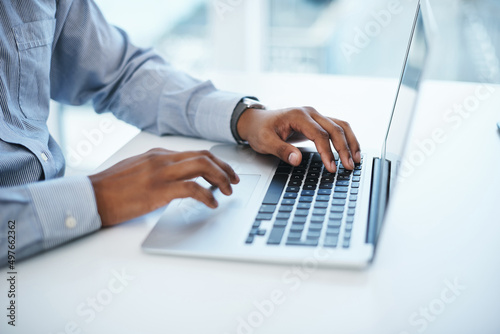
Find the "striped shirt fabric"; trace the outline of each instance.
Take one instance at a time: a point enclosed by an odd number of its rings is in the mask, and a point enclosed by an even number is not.
[[[232,112],[243,95],[219,91],[208,81],[199,81],[175,69],[152,50],[136,48],[123,30],[109,25],[93,1],[88,0],[7,0],[0,2],[0,266],[6,265],[8,221],[16,221],[16,251],[18,259],[32,255],[99,229],[101,224],[91,183],[87,176],[64,178],[65,160],[62,151],[49,132],[46,123],[48,117],[50,99],[66,104],[79,105],[91,101],[97,113],[111,112],[119,118],[142,129],[159,135],[174,134],[205,138],[218,141],[235,142],[230,126]]]

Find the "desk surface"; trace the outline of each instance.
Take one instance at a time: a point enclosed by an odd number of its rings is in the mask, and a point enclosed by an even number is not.
[[[115,333],[422,333],[500,333],[500,217],[500,176],[500,134],[495,126],[500,119],[500,88],[458,83],[429,82],[425,85],[415,124],[406,172],[391,203],[374,264],[365,271],[330,270],[313,268],[218,261],[149,255],[142,252],[140,246],[158,218],[158,212],[88,236],[18,264],[18,325],[14,330],[8,325],[4,314],[0,327],[1,333]],[[394,81],[339,77],[261,76],[242,81],[230,76],[222,76],[214,80],[223,88],[254,93],[273,106],[312,105],[322,112],[349,120],[359,137],[363,147],[376,147],[381,140],[394,94]],[[161,138],[142,133],[109,159],[102,168],[156,146],[179,150],[210,148],[214,143],[190,138],[168,137]],[[2,278],[2,305],[6,305],[6,284]],[[277,303],[269,302],[280,291],[282,296]]]

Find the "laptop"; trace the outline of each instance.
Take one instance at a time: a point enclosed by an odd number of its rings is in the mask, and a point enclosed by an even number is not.
[[[367,266],[373,261],[387,205],[396,180],[417,100],[419,86],[428,52],[430,8],[426,2],[422,4],[418,1],[392,112],[381,152],[362,152],[362,161],[352,172],[344,168],[336,155],[337,173],[330,173],[325,169],[317,152],[311,148],[302,148],[303,159],[299,166],[293,167],[274,157],[257,154],[250,147],[231,145],[216,145],[211,150],[213,154],[231,164],[240,177],[240,184],[233,186],[233,194],[227,198],[217,189],[212,189],[219,204],[218,209],[211,209],[193,199],[179,199],[171,202],[142,245],[144,252],[172,255],[246,261],[337,267],[362,268]],[[208,188],[210,184],[200,178],[196,181]]]

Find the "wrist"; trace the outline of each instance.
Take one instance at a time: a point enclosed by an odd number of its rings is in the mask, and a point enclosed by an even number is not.
[[[237,127],[237,131],[239,135],[240,138],[245,141],[248,141],[252,126],[251,127],[252,121],[252,120],[259,116],[257,115],[263,111],[264,110],[260,109],[249,108],[244,111],[241,115],[239,121],[238,119]]]
[[[241,99],[234,109],[231,121],[231,129],[233,133],[233,136],[238,144],[246,144],[246,142],[248,135],[246,130],[247,126],[242,126],[239,124],[246,124],[246,121],[240,122],[243,115],[246,114],[245,119],[248,119],[248,110],[252,109],[253,110],[266,110],[265,106],[260,103],[256,98],[246,97]],[[244,134],[244,138],[240,135],[243,133]]]

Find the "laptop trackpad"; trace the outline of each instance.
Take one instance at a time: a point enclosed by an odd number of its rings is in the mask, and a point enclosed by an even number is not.
[[[181,242],[182,239],[187,239],[197,238],[201,236],[205,239],[210,237],[211,234],[216,232],[219,228],[228,229],[228,225],[237,224],[239,216],[244,212],[249,200],[251,197],[260,178],[259,174],[240,174],[240,183],[233,185],[233,194],[230,196],[226,196],[217,189],[213,191],[215,197],[220,205],[215,209],[210,209],[206,205],[191,198],[182,199],[176,207],[174,202],[172,207],[167,209],[154,228],[162,235],[163,241],[176,242]],[[209,188],[210,184],[201,178],[195,180],[204,187]]]
[[[168,217],[169,220],[172,219],[172,224],[188,225],[206,223],[222,213],[226,215],[231,211],[243,210],[246,206],[260,178],[260,175],[254,174],[240,174],[240,182],[236,185],[232,185],[233,193],[230,197],[223,194],[218,188],[212,190],[214,196],[220,205],[215,209],[209,208],[203,203],[191,198],[182,199],[177,208],[175,217]],[[197,178],[196,182],[208,189],[212,188],[208,182],[201,178]]]

